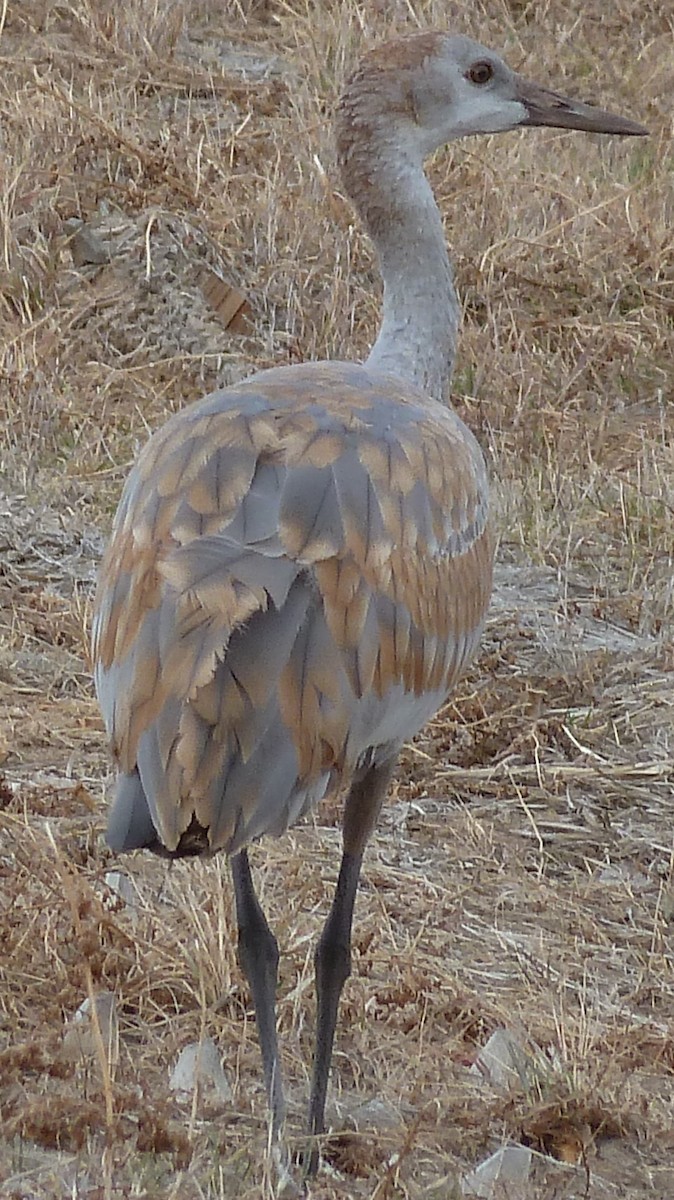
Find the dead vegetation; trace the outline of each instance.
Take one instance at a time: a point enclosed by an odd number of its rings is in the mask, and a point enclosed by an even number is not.
[[[397,784],[368,857],[357,911],[355,973],[346,989],[334,1070],[332,1167],[310,1188],[312,1197],[457,1197],[459,1177],[508,1139],[542,1151],[530,1196],[638,1199],[672,1194],[674,740],[672,358],[674,352],[671,11],[665,0],[572,3],[483,0],[468,11],[457,3],[159,0],[0,3],[0,698],[0,1193],[20,1200],[65,1197],[254,1197],[269,1191],[264,1104],[254,1025],[235,959],[230,895],[224,863],[164,865],[141,856],[120,865],[133,886],[124,903],[105,875],[120,868],[101,844],[107,759],[85,654],[94,569],[127,468],[150,427],[209,388],[276,362],[364,353],[379,304],[372,256],[338,190],[327,119],[342,76],[363,45],[418,24],[459,27],[504,50],[522,71],[643,120],[653,133],[645,144],[532,132],[466,143],[436,157],[430,172],[446,218],[466,310],[454,400],[493,457],[501,539],[497,592],[482,656],[452,703],[404,754]],[[255,849],[264,898],[283,950],[279,1012],[291,1107],[290,1138],[300,1140],[308,1084],[313,1010],[312,949],[338,865],[338,814],[328,809],[287,838]],[[234,1100],[181,1103],[169,1088],[169,1071],[183,1046],[207,1032],[218,1044]],[[102,990],[116,993],[120,1025],[119,1057],[72,1055],[63,1031],[83,999]],[[488,1035],[503,1024],[514,1032],[537,1068],[508,1093],[491,1089],[467,1071]],[[255,325],[237,335],[213,300],[212,279],[247,296]]]

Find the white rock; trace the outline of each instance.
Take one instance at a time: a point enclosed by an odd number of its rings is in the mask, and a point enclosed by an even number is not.
[[[475,1061],[469,1069],[470,1073],[478,1075],[496,1087],[510,1089],[524,1085],[531,1068],[531,1059],[524,1047],[510,1031],[504,1028],[499,1028],[491,1036],[479,1053]]]
[[[209,1089],[220,1099],[227,1101],[232,1100],[232,1091],[224,1071],[218,1049],[211,1038],[205,1038],[201,1041],[188,1044],[181,1052],[170,1076],[169,1087],[178,1094],[177,1098],[182,1101],[191,1100],[194,1090],[198,1088],[201,1093]]]
[[[527,1193],[523,1190],[529,1179],[532,1159],[532,1153],[529,1149],[519,1146],[508,1146],[502,1148],[481,1164],[472,1172],[463,1178],[461,1186],[463,1195],[481,1200],[511,1200],[515,1197],[519,1200],[526,1200]]]
[[[600,871],[597,877],[600,882],[611,885],[622,885],[627,889],[634,892],[642,892],[650,886],[650,881],[645,874],[625,863],[607,865]]]
[[[105,878],[105,882],[109,889],[117,895],[124,903],[133,908],[137,907],[138,897],[134,885],[130,878],[122,872],[116,870],[106,873]]]
[[[66,1026],[63,1043],[64,1050],[70,1058],[99,1059],[101,1040],[108,1063],[113,1064],[117,1062],[119,1052],[118,1021],[115,993],[106,991],[98,994],[93,997],[100,1033],[99,1041],[92,1013],[93,1007],[91,998],[87,997],[80,1005]]]
[[[401,1123],[401,1116],[392,1105],[379,1098],[374,1098],[366,1102],[357,1105],[349,1114],[352,1121],[358,1131],[367,1127],[382,1130],[400,1127]]]

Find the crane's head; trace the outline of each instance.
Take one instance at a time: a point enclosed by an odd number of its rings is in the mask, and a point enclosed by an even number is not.
[[[372,126],[387,122],[395,125],[395,137],[422,158],[444,143],[471,134],[499,132],[527,126],[543,126],[619,135],[645,135],[648,131],[638,123],[586,103],[570,99],[527,80],[509,68],[498,55],[466,36],[426,32],[383,45],[365,56],[344,97],[345,115],[364,118]],[[369,104],[359,105],[356,100],[365,100],[368,93]],[[348,103],[351,95],[356,105]]]

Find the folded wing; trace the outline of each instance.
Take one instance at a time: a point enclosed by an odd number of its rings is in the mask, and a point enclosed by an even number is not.
[[[265,831],[280,832],[333,787],[348,779],[367,756],[391,753],[435,712],[476,649],[491,589],[492,544],[487,521],[487,486],[483,460],[475,441],[454,414],[424,399],[398,394],[396,382],[350,365],[330,364],[269,371],[177,415],[148,443],[128,481],[99,578],[93,636],[96,683],[119,774],[108,838],[119,849],[158,842],[171,854],[238,848]]]

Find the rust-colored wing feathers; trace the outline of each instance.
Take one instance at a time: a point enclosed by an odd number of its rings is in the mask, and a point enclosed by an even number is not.
[[[487,521],[487,489],[483,460],[474,440],[455,415],[388,378],[343,363],[269,371],[177,415],[148,443],[125,489],[98,585],[93,642],[97,685],[120,776],[116,809],[123,827],[116,840],[127,847],[148,828],[147,817],[134,812],[142,797],[162,844],[172,852],[193,835],[231,851],[266,830],[279,831],[350,773],[367,752],[395,748],[435,711],[476,648],[491,589],[492,544]]]

